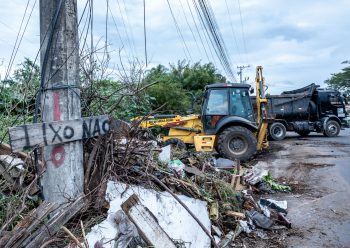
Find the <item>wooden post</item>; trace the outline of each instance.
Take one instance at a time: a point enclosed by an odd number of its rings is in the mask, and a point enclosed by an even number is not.
[[[79,83],[79,51],[77,17],[77,4],[76,0],[64,0],[60,12],[56,12],[61,1],[45,0],[40,0],[40,36],[43,43],[43,48],[41,52],[41,64],[42,68],[46,68],[42,79],[44,83],[41,98],[41,112],[43,122],[48,122],[75,119],[81,118],[80,96]],[[41,183],[43,188],[43,194],[46,201],[54,203],[62,203],[67,201],[67,198],[75,198],[83,192],[83,181],[84,177],[83,164],[83,155],[82,140],[66,143],[62,145],[48,145],[43,148],[43,159],[46,169],[42,177]],[[59,13],[56,26],[53,32],[52,41],[50,45],[51,28],[54,24],[54,16]],[[49,43],[49,52],[47,62],[45,59],[46,48]]]

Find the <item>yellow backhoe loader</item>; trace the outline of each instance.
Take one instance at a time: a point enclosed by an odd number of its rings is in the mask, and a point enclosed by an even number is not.
[[[258,66],[256,70],[256,95],[257,113],[254,113],[249,93],[250,84],[234,84],[224,83],[212,84],[205,87],[204,97],[201,115],[189,115],[185,116],[175,115],[158,115],[152,116],[140,122],[140,126],[145,129],[159,126],[166,130],[162,137],[165,144],[172,144],[180,147],[184,147],[189,144],[194,145],[197,151],[213,151],[215,148],[219,154],[230,159],[247,160],[251,158],[256,152],[268,147],[266,114],[265,81],[262,75],[262,67]],[[139,117],[133,120],[141,120]]]

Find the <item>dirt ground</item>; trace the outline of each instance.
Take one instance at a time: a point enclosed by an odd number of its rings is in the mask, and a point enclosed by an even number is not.
[[[328,138],[320,134],[316,134],[303,138],[291,132],[285,140],[277,142],[271,142],[270,152],[258,155],[257,159],[267,162],[266,167],[279,182],[285,182],[292,187],[292,193],[280,193],[267,196],[277,200],[288,200],[288,217],[292,223],[292,229],[266,232],[267,236],[265,239],[258,238],[254,239],[241,237],[239,247],[339,247],[350,247],[350,150],[350,128],[342,131],[338,137]]]

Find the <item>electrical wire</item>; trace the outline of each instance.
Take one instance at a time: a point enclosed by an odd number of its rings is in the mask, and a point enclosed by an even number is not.
[[[145,59],[146,67],[148,66],[148,62],[147,47],[147,40],[146,23],[146,7],[145,0],[143,0],[143,23],[144,31],[143,29],[144,33],[144,49]]]
[[[128,45],[129,45],[131,52],[134,58],[135,56],[136,58],[136,53],[135,46],[133,42],[134,41],[130,39],[129,33],[125,23],[124,17],[120,4],[119,0],[116,0],[118,8],[122,22],[124,29],[127,40]]]
[[[240,61],[243,62],[242,59],[240,50],[238,44],[237,39],[234,28],[233,23],[232,17],[229,6],[227,0],[225,0],[225,2],[227,13],[229,17],[230,25],[232,33],[234,40],[234,42],[236,49],[237,50]]]
[[[192,9],[189,3],[189,0],[186,0],[187,5],[189,10],[194,24],[199,38],[202,45],[207,58],[208,58],[209,63],[210,61],[207,50],[204,44],[201,33],[199,30],[198,26],[193,14]],[[211,53],[213,61],[212,59],[213,64],[215,60],[212,53]],[[210,51],[211,52],[209,45],[208,48]]]
[[[182,41],[184,47],[184,51],[185,57],[187,58],[188,62],[189,60],[192,61],[192,59],[191,55],[187,46],[184,38],[178,24],[174,14],[171,6],[169,0],[167,0],[168,6],[170,10],[171,15],[175,25],[177,32],[180,37],[180,38]],[[188,56],[186,55],[188,54]],[[186,53],[187,51],[187,54]]]
[[[237,82],[231,65],[231,61],[225,44],[216,21],[214,13],[210,5],[207,1],[203,0],[198,0],[198,4],[195,0],[193,0],[194,5],[201,22],[203,23],[206,32],[217,56],[226,74],[230,77],[232,81]]]
[[[183,15],[184,15],[185,21],[187,25],[188,26],[194,40],[196,44],[196,46],[202,58],[202,53],[197,41],[196,36],[195,36],[190,24],[189,23],[188,19],[187,18],[185,10],[181,0],[179,0],[179,1]],[[209,57],[206,58],[209,60]]]
[[[37,2],[37,0],[35,0],[28,18],[20,38],[18,41],[18,39],[21,32],[24,21],[27,14],[28,9],[30,2],[30,0],[28,0],[27,3],[25,10],[25,12],[22,18],[19,31],[18,32],[15,43],[11,54],[9,63],[6,74],[5,75],[5,80],[7,80],[11,71],[11,69],[12,67],[17,54],[25,33],[27,29],[29,21],[30,21],[34,8]]]
[[[245,55],[247,56],[247,52],[246,41],[244,29],[242,14],[240,0],[237,0],[238,4],[238,7],[240,16],[241,30],[243,43]]]

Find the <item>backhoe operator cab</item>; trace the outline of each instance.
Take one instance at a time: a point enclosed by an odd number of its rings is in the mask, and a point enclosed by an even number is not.
[[[233,159],[246,160],[252,157],[257,152],[257,143],[256,134],[258,130],[257,124],[255,121],[252,105],[249,94],[250,85],[246,84],[213,84],[206,86],[202,108],[202,122],[205,135],[216,135],[216,148],[218,152],[228,158]]]

